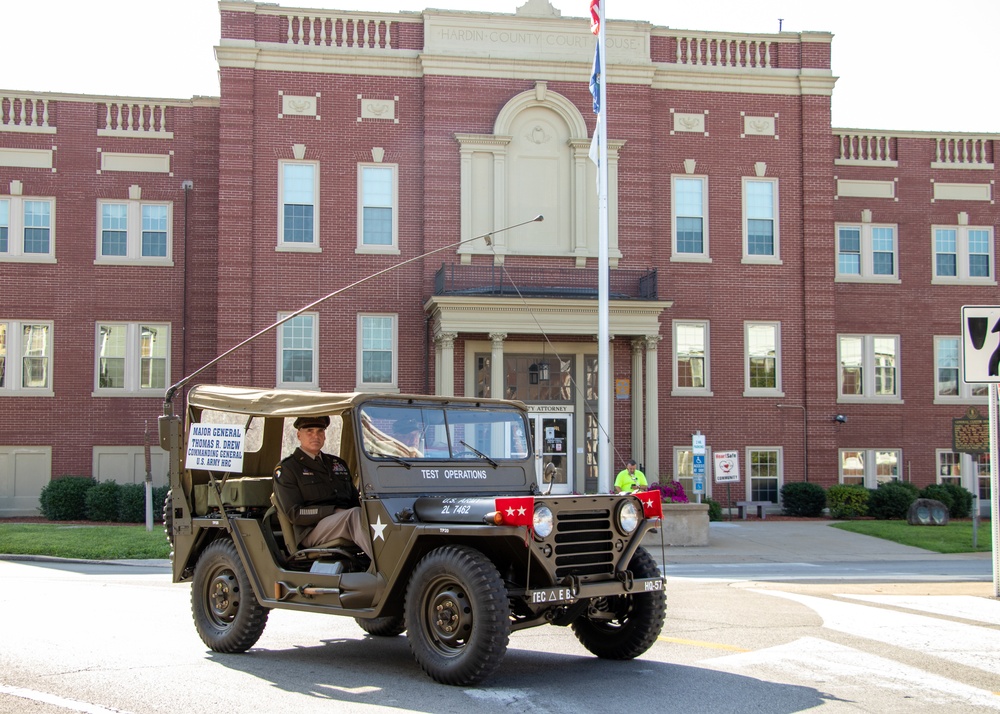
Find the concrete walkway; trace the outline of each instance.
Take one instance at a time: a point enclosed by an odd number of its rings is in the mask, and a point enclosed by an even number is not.
[[[773,563],[917,560],[967,558],[990,559],[991,553],[942,554],[873,537],[857,534],[831,527],[831,522],[826,520],[806,521],[734,521],[713,522],[709,523],[709,542],[707,546],[676,547],[666,546],[665,563]],[[659,534],[646,534],[643,544],[648,549],[655,548],[659,554],[660,538]],[[989,543],[991,534],[988,524],[980,527],[979,536],[980,543]]]

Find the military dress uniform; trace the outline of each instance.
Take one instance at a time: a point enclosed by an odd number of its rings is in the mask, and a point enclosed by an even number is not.
[[[301,547],[313,547],[338,538],[348,538],[356,544],[371,558],[372,552],[370,537],[361,519],[359,492],[354,485],[348,466],[341,458],[321,452],[315,460],[299,447],[294,452],[278,464],[274,472],[274,490],[277,501],[293,525],[295,536]]]

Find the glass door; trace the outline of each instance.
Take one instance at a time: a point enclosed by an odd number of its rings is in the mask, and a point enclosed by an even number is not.
[[[528,415],[532,433],[532,440],[535,450],[536,476],[543,493],[570,494],[573,481],[572,414],[535,414]],[[545,467],[551,463],[554,469],[550,477],[545,475]]]

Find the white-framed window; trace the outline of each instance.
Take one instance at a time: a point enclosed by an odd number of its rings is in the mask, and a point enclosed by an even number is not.
[[[97,212],[97,263],[112,264],[134,263],[172,265],[172,202],[149,202],[134,200],[121,201],[99,201]]]
[[[673,229],[672,252],[672,260],[707,261],[709,256],[707,177],[686,175],[672,177],[672,225]]]
[[[900,338],[896,335],[838,335],[838,401],[865,400],[891,402],[901,402],[899,358],[900,352]]]
[[[357,375],[358,391],[373,389],[388,390],[396,390],[398,383],[398,345],[397,316],[393,314],[359,314],[357,320]]]
[[[277,343],[278,349],[277,362],[278,368],[277,387],[308,388],[319,388],[318,372],[318,313],[303,313],[281,324],[278,329]],[[278,315],[279,320],[285,318],[288,313]]]
[[[278,250],[319,251],[319,218],[318,214],[319,198],[319,166],[317,162],[288,161],[279,161],[278,202],[279,211]]]
[[[694,321],[678,320],[673,322],[673,395],[711,395],[711,388],[709,364],[709,321]]]
[[[991,490],[990,453],[970,454],[972,469],[972,473],[978,484],[978,494],[981,504],[987,504],[987,512],[988,514],[991,501]]]
[[[900,480],[900,472],[902,461],[900,449],[839,449],[839,483],[846,485],[859,485],[868,488],[876,488],[880,483]]]
[[[747,453],[748,475],[747,482],[749,500],[756,501],[768,501],[775,504],[779,503],[780,490],[783,482],[783,447],[747,447]]]
[[[162,396],[169,383],[171,334],[169,324],[145,322],[98,322],[96,326],[95,390],[93,396]]]
[[[967,384],[963,381],[961,371],[961,336],[935,336],[934,341],[935,375],[935,402],[985,402],[988,397],[988,384]]]
[[[936,471],[936,483],[944,485],[953,485],[962,486],[962,454],[950,450],[938,449],[936,453],[937,470]]]
[[[0,261],[39,262],[55,262],[55,198],[12,195],[0,197]]]
[[[53,321],[0,320],[0,396],[50,396],[54,395],[52,382],[53,368]]]
[[[691,445],[675,446],[673,450],[673,480],[681,483],[687,496],[691,502],[695,502],[694,483],[694,455]],[[712,481],[710,464],[714,463],[710,447],[706,447],[705,462],[705,497],[712,496]]]
[[[948,484],[957,485],[970,490],[981,499],[988,502],[990,497],[990,453],[978,453],[974,454],[953,452],[949,449],[936,449],[936,482],[940,484]]]
[[[744,329],[745,357],[744,361],[745,375],[745,389],[744,396],[782,396],[780,345],[780,322],[745,322]]]
[[[398,254],[398,197],[397,166],[392,164],[358,164],[358,253],[387,253]]]
[[[856,281],[899,282],[897,226],[888,224],[856,223],[858,224],[836,224],[836,258],[837,280],[845,282]]]
[[[934,258],[933,271],[933,282],[946,283],[959,283],[963,282],[996,284],[996,280],[993,226],[959,226],[932,226],[933,244],[932,249]]]
[[[743,197],[743,262],[752,262],[775,263],[780,262],[780,249],[778,219],[778,179],[745,178],[742,179]]]

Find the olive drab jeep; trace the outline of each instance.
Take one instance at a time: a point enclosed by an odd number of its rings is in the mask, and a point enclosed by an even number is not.
[[[341,394],[199,385],[189,390],[185,417],[175,415],[168,399],[160,420],[160,445],[169,452],[171,489],[163,508],[175,582],[192,582],[192,612],[197,631],[210,650],[229,653],[245,652],[261,637],[271,608],[350,616],[372,636],[395,636],[406,632],[414,658],[429,676],[441,683],[467,686],[488,677],[502,662],[511,631],[547,624],[570,627],[587,650],[602,658],[631,659],[649,650],[662,629],[665,613],[665,582],[654,559],[639,545],[646,531],[658,524],[659,504],[633,495],[544,495],[538,487],[525,407],[521,402],[464,398],[376,394]],[[325,451],[339,455],[348,465],[361,497],[362,520],[371,535],[373,560],[349,540],[302,548],[286,515],[277,505],[272,489],[275,466],[297,446],[292,423],[297,416],[331,416]]]

